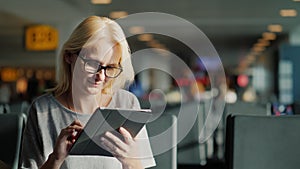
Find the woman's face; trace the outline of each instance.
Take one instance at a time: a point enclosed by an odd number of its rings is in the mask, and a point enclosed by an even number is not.
[[[86,71],[85,62],[90,61],[95,65],[99,64],[102,66],[119,67],[120,57],[120,53],[117,46],[109,40],[104,37],[95,43],[87,47],[84,47],[77,58],[74,68],[73,73],[72,87],[74,92],[82,94],[91,95],[95,95],[100,93],[104,87],[113,78],[106,77],[104,68],[96,73],[91,73]]]

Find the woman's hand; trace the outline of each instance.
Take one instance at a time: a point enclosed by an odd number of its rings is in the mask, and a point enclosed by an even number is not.
[[[79,121],[77,120],[76,120],[70,124],[70,125],[63,129],[61,131],[56,141],[56,143],[53,152],[49,157],[45,164],[44,164],[42,168],[60,168],[60,166],[68,155],[68,153],[71,147],[74,143],[79,133],[82,131],[83,127]]]
[[[100,139],[101,140],[101,144],[105,149],[111,153],[122,163],[123,169],[138,169],[143,168],[141,164],[140,160],[138,157],[138,147],[137,143],[131,135],[125,128],[121,127],[119,130],[119,133],[106,132]]]

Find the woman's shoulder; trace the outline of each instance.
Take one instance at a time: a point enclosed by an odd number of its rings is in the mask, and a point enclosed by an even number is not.
[[[35,98],[32,102],[32,104],[42,103],[46,103],[53,99],[53,97],[52,93],[47,93],[43,94]]]
[[[51,103],[54,98],[52,94],[53,93],[46,93],[44,94],[43,94],[35,98],[32,102],[30,107],[34,109],[39,112],[42,112],[43,110],[47,110],[49,107]]]
[[[123,89],[119,89],[119,91],[118,89],[114,95],[118,97],[125,97],[136,98],[136,96],[132,93],[129,91]]]

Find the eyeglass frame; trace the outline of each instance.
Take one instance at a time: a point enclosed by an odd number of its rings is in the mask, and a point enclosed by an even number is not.
[[[123,69],[121,65],[119,63],[119,67],[108,66],[104,66],[100,64],[100,63],[95,60],[89,59],[84,58],[82,55],[78,55],[78,57],[82,59],[84,63],[84,71],[88,73],[95,74],[96,74],[102,70],[104,70],[104,75],[109,78],[115,78],[119,76],[123,71]],[[90,61],[97,62],[99,65],[96,72],[91,72],[86,70],[86,65],[88,61]],[[106,70],[108,68],[115,68],[120,70],[120,72],[115,76],[108,76]]]

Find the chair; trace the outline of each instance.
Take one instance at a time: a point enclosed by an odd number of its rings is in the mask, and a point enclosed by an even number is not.
[[[156,163],[156,166],[151,168],[152,169],[176,169],[177,167],[177,149],[176,145],[177,139],[177,126],[176,119],[177,119],[175,115],[171,115],[165,114],[151,122],[146,124],[147,129],[152,149]],[[165,152],[159,153],[165,148],[169,146],[173,148]],[[164,134],[164,137],[160,137],[159,134]]]
[[[20,101],[22,102],[18,102],[10,103],[9,105],[10,109],[10,113],[20,114],[22,113],[26,115],[27,115],[28,107],[29,107],[29,103],[26,101]]]
[[[9,166],[13,169],[17,169],[18,167],[19,158],[22,135],[24,124],[25,123],[24,116],[20,114],[21,115],[13,114],[0,114],[0,149],[1,151],[0,156],[0,160]]]
[[[177,146],[177,159],[179,165],[204,165],[207,163],[208,147],[207,142],[203,143],[200,142],[200,135],[202,128],[203,130],[204,123],[206,116],[206,107],[205,103],[201,102],[201,103],[190,102],[182,105],[178,105],[181,107],[175,107],[168,110],[168,113],[177,115],[179,111],[189,114],[185,117],[191,116],[195,116],[195,120],[192,122],[190,118],[187,118],[178,120],[178,136],[185,134],[182,129],[189,125],[193,122],[193,123],[190,129],[186,134],[184,138],[181,139]],[[211,141],[211,138],[208,139]]]
[[[230,115],[227,117],[226,132],[226,143],[225,152],[226,162],[228,169],[292,169],[299,168],[300,164],[299,158],[300,156],[300,136],[299,132],[300,128],[300,116],[270,116],[248,115]]]
[[[1,103],[0,101],[0,114],[10,113],[10,108],[9,104],[5,103]]]

